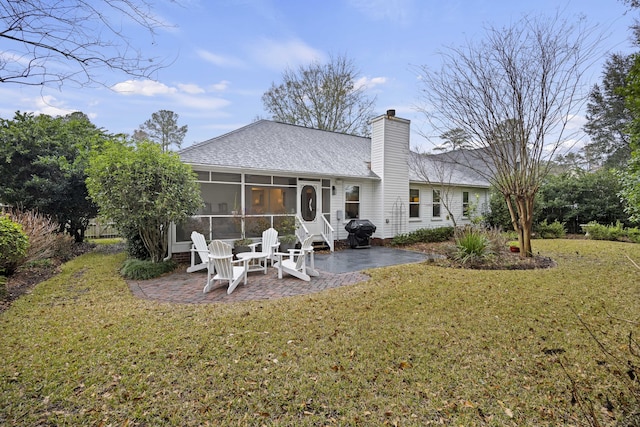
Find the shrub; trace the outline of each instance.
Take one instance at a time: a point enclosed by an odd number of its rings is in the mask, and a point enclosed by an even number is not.
[[[562,223],[556,220],[549,225],[546,219],[538,224],[535,228],[538,236],[544,239],[548,239],[561,238],[565,237],[566,232],[565,229],[565,223]]]
[[[408,233],[398,235],[393,238],[391,242],[392,245],[404,245],[418,243],[422,243],[441,242],[446,241],[452,238],[454,234],[454,227],[439,227],[437,228],[424,228]]]
[[[585,229],[587,238],[595,240],[609,240],[614,241],[619,240],[623,237],[625,237],[625,233],[620,222],[617,222],[616,225],[612,225],[608,226],[599,224],[595,221],[591,221],[583,228]]]
[[[175,261],[168,261],[157,263],[152,262],[148,260],[128,259],[124,263],[120,271],[121,275],[127,279],[136,280],[145,280],[157,277],[174,270],[177,265]]]
[[[27,253],[29,243],[27,235],[23,231],[21,225],[11,220],[8,215],[0,215],[0,271],[7,275],[11,275],[24,259]]]
[[[129,257],[134,258],[140,260],[147,260],[151,258],[149,252],[145,246],[141,237],[137,229],[130,228],[126,228],[121,230],[123,235],[126,240],[126,251]]]
[[[26,255],[26,262],[50,258],[56,255],[56,251],[58,236],[58,224],[49,217],[34,211],[24,211],[19,209],[15,209],[9,212],[9,217],[15,222],[21,225],[22,229],[29,239],[29,248]]]
[[[453,258],[464,264],[485,258],[492,253],[491,248],[491,242],[487,235],[484,231],[474,227],[467,227],[456,233],[455,237],[456,243],[456,251]]]
[[[632,228],[629,228],[626,230],[629,240],[634,243],[640,243],[640,229],[636,227]]]

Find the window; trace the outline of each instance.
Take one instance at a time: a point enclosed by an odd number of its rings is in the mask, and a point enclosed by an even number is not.
[[[409,212],[410,218],[420,218],[420,193],[419,189],[410,189]]]
[[[462,200],[463,216],[464,218],[468,218],[470,213],[469,210],[470,206],[469,205],[469,192],[465,190],[462,194]]]
[[[440,190],[433,190],[432,216],[435,218],[440,218],[441,214],[441,203]]]
[[[199,215],[229,215],[241,210],[240,200],[241,190],[241,186],[237,184],[207,183],[200,183],[202,197],[205,205],[198,212]]]
[[[246,214],[251,215],[261,215],[295,213],[296,207],[296,187],[290,187],[262,186],[248,185],[245,188],[245,206]]]
[[[345,185],[345,219],[349,220],[352,219],[359,219],[359,186],[353,185]]]

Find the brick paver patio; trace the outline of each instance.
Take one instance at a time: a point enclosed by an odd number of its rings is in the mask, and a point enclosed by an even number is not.
[[[157,278],[143,281],[128,281],[129,286],[133,294],[140,298],[177,303],[201,303],[232,302],[274,299],[291,296],[315,293],[325,290],[369,280],[369,276],[359,272],[338,273],[339,274],[320,271],[320,277],[312,277],[310,283],[291,277],[277,278],[277,269],[269,267],[267,273],[257,272],[249,273],[246,285],[241,284],[228,296],[226,283],[205,294],[203,290],[207,277],[206,270],[192,273],[181,271]]]
[[[269,267],[267,273],[257,272],[249,273],[246,285],[240,284],[230,296],[226,292],[227,288],[226,284],[205,294],[202,292],[207,278],[206,270],[186,274],[186,268],[162,277],[143,281],[129,281],[129,287],[135,296],[153,300],[178,303],[202,303],[231,302],[274,299],[285,297],[315,293],[368,280],[369,276],[361,272],[367,269],[425,261],[429,256],[421,253],[384,247],[373,247],[365,250],[345,250],[333,253],[316,253],[315,258],[315,267],[321,274],[317,277],[311,277],[311,281],[307,282],[286,275],[283,279],[277,279],[277,268]]]

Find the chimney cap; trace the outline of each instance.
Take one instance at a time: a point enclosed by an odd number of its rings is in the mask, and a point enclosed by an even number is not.
[[[388,117],[395,117],[396,111],[395,109],[388,109],[386,113]]]

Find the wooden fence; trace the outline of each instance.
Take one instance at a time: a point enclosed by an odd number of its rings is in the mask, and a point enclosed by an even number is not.
[[[110,222],[104,223],[101,222],[97,219],[91,219],[85,233],[85,237],[90,238],[107,238],[120,237],[118,230],[114,226],[114,224]]]

